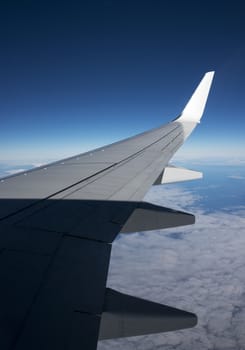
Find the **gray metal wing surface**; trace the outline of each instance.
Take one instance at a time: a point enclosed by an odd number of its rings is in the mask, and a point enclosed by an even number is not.
[[[206,101],[214,73],[209,71],[204,77],[179,118],[163,126],[105,147],[25,172],[4,178],[0,182],[0,335],[0,350],[96,349],[98,339],[103,339],[175,330],[194,326],[198,320],[194,314],[133,297],[106,288],[106,283],[110,258],[111,244],[119,233],[141,231],[195,223],[193,215],[158,206],[141,200],[152,185],[164,182],[164,171],[168,166],[169,161],[200,120]],[[181,169],[177,176],[181,178]]]

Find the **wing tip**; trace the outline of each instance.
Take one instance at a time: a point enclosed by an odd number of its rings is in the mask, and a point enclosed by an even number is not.
[[[202,79],[191,97],[182,112],[180,116],[176,121],[181,121],[199,123],[202,117],[210,90],[215,72],[214,70],[205,73]]]
[[[214,75],[215,73],[215,71],[213,70],[209,70],[211,71],[208,71],[204,74],[207,75],[205,74],[210,74]]]
[[[215,71],[213,70],[211,71],[209,71],[204,74],[204,78],[206,76],[207,77],[211,80],[210,83],[212,83],[213,78],[215,74]]]

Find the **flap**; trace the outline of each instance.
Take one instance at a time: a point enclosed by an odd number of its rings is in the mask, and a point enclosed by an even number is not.
[[[105,339],[142,335],[172,331],[187,328],[194,327],[197,323],[197,318],[195,314],[157,303],[121,293],[111,289],[107,289],[105,299],[104,310],[101,320],[99,338],[100,340]]]
[[[171,166],[167,166],[157,179],[154,184],[155,185],[163,184],[166,183],[170,183],[186,181],[192,180],[199,179],[203,177],[203,173],[183,168],[173,166],[169,165]]]
[[[191,214],[184,212],[178,211],[146,202],[141,202],[133,212],[121,230],[120,233],[147,231],[168,228],[186,225],[194,224],[195,220],[195,216]]]

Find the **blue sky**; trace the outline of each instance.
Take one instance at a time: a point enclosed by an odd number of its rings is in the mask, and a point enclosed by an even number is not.
[[[244,326],[245,320],[244,285],[245,209],[244,205],[245,159],[244,151],[245,147],[245,29],[243,1],[184,1],[150,0],[58,1],[26,1],[3,1],[0,6],[0,177],[42,163],[69,156],[155,127],[176,117],[181,111],[205,72],[214,69],[216,74],[202,122],[174,158],[178,164],[202,171],[205,179],[196,182],[151,189],[146,199],[165,206],[190,212],[196,215],[196,225],[191,227],[121,236],[113,244],[109,281],[110,286],[128,293],[195,312],[199,318],[199,326],[188,331],[100,343],[98,348],[104,350],[113,348],[130,350],[137,349],[151,350],[157,348],[172,349],[245,349]]]
[[[8,2],[1,5],[0,25],[1,29],[0,86],[0,162],[36,163],[64,157],[120,139],[159,125],[177,117],[204,73],[215,69],[216,74],[203,122],[179,154],[184,157],[243,157],[245,142],[244,136],[245,48],[245,30],[242,1],[225,2],[213,1],[198,2],[190,1],[106,1],[32,2]]]

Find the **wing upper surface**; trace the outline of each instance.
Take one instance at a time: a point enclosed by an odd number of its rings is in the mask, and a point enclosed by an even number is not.
[[[107,147],[103,148],[56,163],[3,179],[0,185],[0,199],[21,199],[21,201],[16,201],[14,207],[8,206],[1,206],[0,211],[0,219],[24,209],[30,202],[33,204],[46,199],[69,195],[74,198],[87,199],[100,199],[137,200],[142,198],[157,175],[156,171],[163,168],[176,150],[183,143],[183,133],[181,124],[170,124]],[[139,184],[135,187],[135,182]]]

